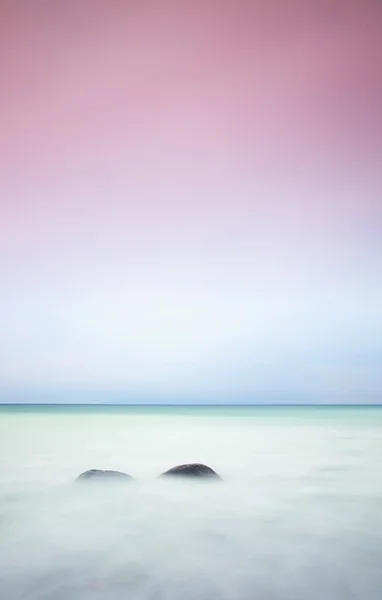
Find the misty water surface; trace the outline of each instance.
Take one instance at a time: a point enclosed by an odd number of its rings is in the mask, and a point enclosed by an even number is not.
[[[70,410],[60,411],[2,411],[0,417],[0,598],[6,600],[72,600],[133,598],[139,600],[211,599],[231,600],[380,599],[382,590],[382,495],[380,468],[382,456],[382,409],[315,410],[311,409],[248,411],[194,411],[155,412]],[[174,464],[191,461],[205,462],[221,473],[224,483],[197,483],[157,480],[157,475]],[[80,472],[92,467],[124,470],[138,479],[131,484],[73,485],[72,481]]]

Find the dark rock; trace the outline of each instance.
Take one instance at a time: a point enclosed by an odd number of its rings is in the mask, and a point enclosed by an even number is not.
[[[91,469],[81,474],[76,478],[76,482],[89,481],[99,482],[104,480],[119,481],[123,480],[130,481],[134,479],[133,477],[125,473],[111,470],[107,470]]]
[[[193,464],[188,464],[176,466],[165,472],[160,475],[160,477],[176,477],[199,478],[204,478],[215,479],[221,480],[221,478],[214,470],[207,466],[202,464],[195,463]]]

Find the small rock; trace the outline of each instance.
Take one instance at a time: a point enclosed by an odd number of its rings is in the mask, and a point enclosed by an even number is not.
[[[115,481],[126,480],[133,480],[133,477],[125,473],[117,471],[111,470],[107,470],[91,469],[81,474],[76,478],[76,482],[89,481],[93,481],[98,482],[104,480],[111,480]]]
[[[165,477],[169,476],[174,477],[203,478],[216,479],[221,480],[221,478],[214,470],[207,466],[202,464],[195,463],[191,464],[187,464],[176,466],[161,474],[160,477]]]

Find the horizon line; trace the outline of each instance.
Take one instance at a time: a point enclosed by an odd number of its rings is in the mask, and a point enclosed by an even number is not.
[[[176,407],[180,408],[184,407],[188,408],[197,407],[231,407],[235,408],[246,407],[382,407],[382,402],[372,403],[313,403],[288,403],[290,402],[280,403],[273,402],[265,403],[192,403],[128,403],[96,402],[38,402],[0,402],[0,407],[5,406],[28,406],[32,407],[67,406],[75,406],[88,407],[95,406],[112,407]]]

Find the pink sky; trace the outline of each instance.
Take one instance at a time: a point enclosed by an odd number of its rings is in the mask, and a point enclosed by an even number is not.
[[[365,322],[364,332],[377,327],[381,250],[382,67],[382,3],[377,0],[266,0],[122,1],[14,2],[3,0],[0,10],[0,50],[2,72],[0,157],[1,161],[0,265],[5,275],[5,357],[4,378],[27,381],[33,371],[41,384],[49,373],[54,382],[89,382],[98,364],[94,356],[68,334],[82,325],[93,301],[95,308],[86,333],[93,342],[101,338],[119,365],[123,352],[121,339],[107,335],[114,325],[128,339],[132,326],[125,313],[133,314],[144,329],[149,311],[152,334],[140,337],[138,326],[134,344],[145,337],[140,357],[145,377],[155,377],[152,364],[161,364],[162,336],[170,330],[178,331],[163,360],[176,361],[176,349],[192,338],[193,350],[184,361],[220,362],[222,349],[236,343],[239,356],[260,336],[279,345],[274,326],[290,308],[322,292],[322,303],[332,303],[331,332],[338,317],[337,304],[363,290],[349,317],[349,329],[355,314],[367,312],[373,325]],[[54,338],[56,357],[47,362],[45,343],[36,362],[17,354],[17,343],[29,350]],[[262,318],[260,334],[249,307],[260,297],[262,307],[277,296],[285,299]],[[70,357],[77,352],[89,357],[82,372],[72,373]],[[115,318],[99,330],[100,314],[113,304]],[[181,310],[180,325],[174,307],[184,306],[187,297],[194,324]],[[270,342],[256,346],[256,358],[272,355]],[[104,373],[105,383],[114,377],[129,389],[119,370]],[[210,332],[205,330],[219,304],[221,315]],[[305,330],[295,311],[293,331]],[[141,314],[137,309],[148,296],[152,301]],[[170,314],[164,320],[157,304]],[[35,332],[30,322],[37,320],[41,325]],[[228,322],[229,336],[220,334]],[[220,304],[228,289],[233,295]],[[57,326],[65,320],[67,333]],[[305,320],[315,319],[313,308]]]

